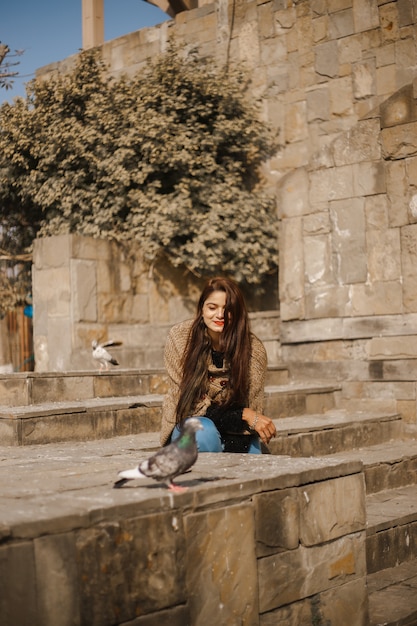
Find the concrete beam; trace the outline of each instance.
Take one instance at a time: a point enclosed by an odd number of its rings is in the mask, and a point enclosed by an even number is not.
[[[104,44],[104,0],[82,0],[82,48],[85,50]]]

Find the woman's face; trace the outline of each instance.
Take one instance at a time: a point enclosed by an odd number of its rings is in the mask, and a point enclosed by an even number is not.
[[[226,293],[222,291],[213,291],[203,304],[202,314],[204,322],[208,330],[209,335],[215,342],[221,332],[224,330],[224,318],[226,302]]]

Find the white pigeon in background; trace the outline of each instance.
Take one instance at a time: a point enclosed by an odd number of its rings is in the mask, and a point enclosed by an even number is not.
[[[117,366],[119,363],[106,349],[107,347],[114,346],[118,346],[122,345],[122,341],[117,341],[109,340],[101,344],[99,344],[97,340],[92,340],[92,353],[93,359],[97,360],[100,364],[100,372],[104,367],[107,372],[109,370],[110,364]]]

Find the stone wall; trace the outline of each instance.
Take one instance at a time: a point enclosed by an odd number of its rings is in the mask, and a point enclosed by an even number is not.
[[[135,72],[157,54],[164,51],[171,36],[186,48],[198,45],[201,53],[225,63],[243,62],[253,77],[252,95],[260,101],[262,117],[279,129],[282,147],[264,169],[269,185],[277,190],[279,216],[281,221],[279,302],[282,325],[282,358],[292,366],[292,375],[336,377],[356,384],[344,384],[348,395],[380,397],[383,390],[373,382],[385,382],[384,392],[396,407],[403,408],[409,421],[416,422],[417,306],[415,270],[417,225],[416,194],[417,187],[416,98],[416,6],[412,0],[383,1],[371,0],[305,0],[288,4],[285,0],[236,2],[220,1],[178,14],[175,20],[104,43],[103,54],[111,73]],[[48,66],[40,71],[43,76],[74,63],[74,57],[60,64]]]
[[[93,338],[102,341],[110,339],[122,341],[122,346],[111,350],[122,368],[159,368],[163,366],[163,349],[168,330],[175,323],[194,316],[202,282],[180,271],[160,263],[150,272],[141,259],[140,252],[130,252],[113,242],[70,235],[35,240],[33,270],[34,344],[36,372],[86,370],[99,367],[91,358],[91,345]],[[270,364],[276,364],[279,359],[279,321],[277,311],[257,311],[251,315],[253,329],[265,342]],[[252,307],[261,307],[255,298]]]
[[[65,477],[66,492],[46,494],[40,510],[10,507],[0,529],[0,573],[3,589],[0,599],[1,626],[103,626],[128,624],[132,626],[205,626],[209,624],[253,626],[310,626],[315,623],[336,626],[367,626],[369,622],[366,577],[365,539],[366,529],[364,478],[360,462],[340,462],[328,460],[246,455],[236,462],[236,455],[204,454],[193,471],[189,491],[175,496],[163,487],[154,484],[137,488],[112,489],[108,470],[90,457],[88,468]]]
[[[320,375],[355,381],[353,385],[345,384],[346,396],[393,401],[392,407],[401,410],[409,422],[416,422],[417,297],[416,263],[417,227],[417,79],[397,91],[388,99],[314,156],[308,168],[299,168],[282,179],[281,228],[280,300],[281,304],[283,357],[293,363],[293,372],[303,376]],[[294,273],[294,264],[299,271]]]

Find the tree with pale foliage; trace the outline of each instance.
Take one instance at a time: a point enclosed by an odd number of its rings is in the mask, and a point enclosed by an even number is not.
[[[19,65],[20,61],[13,60],[23,54],[23,50],[15,50],[12,54],[8,45],[0,42],[0,88],[11,89],[13,85],[13,79],[20,73],[15,68]]]
[[[174,267],[183,267],[202,278],[218,272],[229,274],[244,283],[261,283],[267,274],[277,270],[277,224],[275,198],[265,193],[260,173],[261,165],[278,150],[273,133],[260,119],[256,104],[248,98],[249,84],[242,69],[218,69],[212,59],[203,59],[192,53],[185,57],[172,47],[134,77],[111,78],[97,52],[88,51],[80,54],[73,70],[64,75],[56,74],[47,80],[36,79],[27,85],[27,97],[0,107],[0,200],[4,232],[10,227],[19,232],[22,245],[28,246],[34,237],[73,233],[139,244],[145,259],[151,264],[164,256]]]

